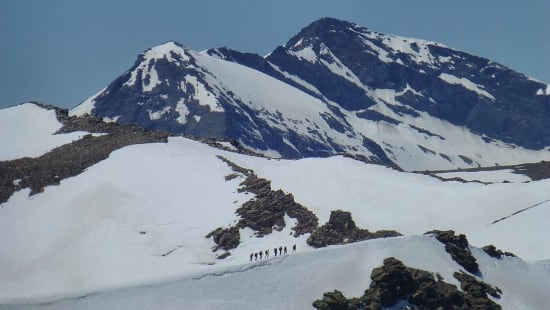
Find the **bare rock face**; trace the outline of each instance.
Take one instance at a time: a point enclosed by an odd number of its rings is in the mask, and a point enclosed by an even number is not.
[[[468,240],[464,234],[456,235],[453,230],[444,231],[434,230],[426,233],[435,235],[436,239],[445,245],[445,249],[451,256],[453,260],[463,267],[469,272],[477,274],[480,273],[478,264],[475,258],[472,254],[469,248]]]
[[[314,247],[324,247],[330,245],[349,243],[354,242],[371,239],[389,237],[401,236],[401,234],[395,231],[384,230],[373,232],[363,229],[358,228],[353,220],[350,212],[340,210],[332,211],[328,222],[315,230],[307,240],[308,244]]]
[[[500,306],[487,297],[487,293],[496,298],[500,298],[500,290],[480,281],[465,273],[455,273],[454,277],[461,282],[462,292],[454,285],[447,283],[439,276],[424,270],[416,269],[405,266],[401,261],[393,257],[385,258],[382,266],[374,269],[371,274],[371,282],[370,286],[361,297],[348,299],[339,291],[323,293],[323,298],[313,302],[313,306],[317,309],[378,309],[394,307],[398,304],[403,304],[414,309],[500,309]]]
[[[271,181],[261,178],[254,174],[252,170],[240,166],[219,155],[218,158],[226,163],[230,166],[234,173],[225,176],[226,182],[242,176],[246,177],[244,181],[240,183],[239,192],[247,192],[255,194],[255,197],[242,204],[235,213],[240,217],[236,225],[228,228],[218,228],[206,235],[206,238],[212,238],[216,245],[212,250],[216,251],[220,249],[227,251],[237,247],[240,242],[240,229],[247,227],[255,231],[256,237],[262,237],[273,232],[273,230],[282,230],[286,225],[284,218],[287,215],[292,218],[297,219],[297,224],[291,228],[294,232],[294,236],[297,237],[303,234],[312,232],[318,226],[318,220],[314,213],[295,201],[292,194],[286,193],[281,190],[271,190]]]
[[[236,227],[223,228],[219,227],[208,234],[206,237],[207,238],[213,237],[214,242],[218,245],[214,249],[214,251],[221,249],[226,251],[235,248],[239,245],[240,241],[240,236],[239,229]]]
[[[517,257],[516,255],[510,252],[503,252],[502,250],[498,249],[493,245],[491,245],[493,244],[482,247],[483,251],[487,253],[491,257],[500,259],[503,257],[501,256]]]
[[[283,229],[286,225],[283,217],[286,215],[297,220],[297,224],[292,229],[296,237],[306,233],[312,232],[318,225],[318,220],[315,214],[302,205],[296,202],[292,194],[283,192],[282,190],[272,190],[271,185],[271,181],[263,178],[259,178],[252,170],[242,167],[220,156],[218,157],[228,164],[235,173],[225,177],[228,179],[237,178],[239,174],[246,177],[244,181],[240,184],[239,192],[246,192],[253,193],[255,197],[246,202],[235,211],[240,218],[237,224],[238,228],[243,228],[248,227],[255,231],[257,236],[261,237],[268,234],[272,233],[274,229],[279,231]]]
[[[284,219],[285,214],[292,218],[296,218],[298,222],[296,226],[292,228],[296,237],[302,234],[312,232],[318,224],[318,220],[314,213],[295,201],[292,194],[285,193],[281,190],[272,190],[270,181],[262,178],[258,178],[255,174],[249,174],[246,179],[241,185],[240,191],[244,191],[254,193],[256,197],[244,203],[236,212],[241,218],[237,225],[242,228],[248,227],[256,231],[258,236],[262,236],[270,233],[275,229],[281,231],[286,225]]]
[[[494,309],[494,304],[491,300],[487,298],[487,293],[494,298],[501,298],[502,291],[497,287],[493,287],[483,282],[478,280],[474,277],[462,271],[459,272],[455,272],[453,275],[461,284],[461,288],[467,295],[471,296],[469,303],[473,308],[478,309]]]

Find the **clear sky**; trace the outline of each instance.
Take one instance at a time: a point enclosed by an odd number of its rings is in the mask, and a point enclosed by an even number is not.
[[[94,0],[86,1],[64,0],[0,0],[0,108],[32,100],[72,108],[104,87],[132,66],[138,54],[150,47],[172,40],[176,41],[196,50],[225,46],[244,52],[253,52],[263,55],[283,44],[306,25],[320,17],[327,16],[351,21],[376,31],[440,42],[454,48],[489,58],[534,78],[550,83],[550,0],[464,0],[460,1],[448,0],[283,0],[271,1],[249,0],[196,0],[192,1],[180,0]]]

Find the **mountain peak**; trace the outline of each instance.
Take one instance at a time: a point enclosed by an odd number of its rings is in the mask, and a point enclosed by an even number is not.
[[[140,55],[139,60],[144,60],[148,61],[152,59],[159,59],[176,60],[173,58],[182,58],[187,61],[189,57],[188,49],[183,45],[175,41],[169,41],[160,45],[150,48],[145,51]]]
[[[345,33],[349,29],[360,29],[366,32],[366,28],[361,27],[353,23],[336,19],[337,18],[324,17],[314,21],[304,28],[297,34],[289,40],[285,46],[287,48],[291,48],[299,45],[303,42],[307,42],[320,40],[322,41],[326,38],[331,36],[335,34],[340,34]]]

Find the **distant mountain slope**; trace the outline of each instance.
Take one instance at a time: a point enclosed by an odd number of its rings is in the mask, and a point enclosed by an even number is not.
[[[293,157],[327,155],[355,150],[359,151],[367,156],[372,154],[364,142],[364,137],[352,131],[345,121],[320,100],[256,70],[189,50],[173,41],[149,50],[140,56],[133,68],[96,96],[91,98],[72,111],[72,115],[88,112],[123,123],[134,123],[147,128],[167,130],[176,133],[183,133],[201,136],[238,139],[243,144],[276,156]]]
[[[540,149],[550,145],[550,125],[546,120],[550,114],[550,86],[534,80],[490,60],[449,48],[443,45],[428,41],[378,33],[348,22],[326,18],[317,21],[302,30],[283,47],[278,48],[266,57],[267,61],[311,84],[325,96],[347,110],[358,111],[376,106],[392,104],[394,100],[399,102],[398,106],[405,106],[460,126],[464,126],[477,134],[532,149]],[[376,90],[393,90],[388,98],[379,97]],[[407,113],[397,108],[388,106],[396,113]]]
[[[207,137],[234,139],[251,148],[269,155],[290,158],[325,156],[343,153],[361,154],[374,162],[397,165],[406,170],[447,169],[524,163],[550,159],[550,123],[546,121],[550,116],[550,86],[534,80],[490,60],[455,50],[433,42],[377,33],[354,24],[329,18],[324,18],[310,24],[282,46],[265,57],[221,48],[198,53],[171,41],[148,50],[139,56],[133,67],[104,89],[73,110],[73,114],[89,113],[125,124],[132,123],[148,128]]]

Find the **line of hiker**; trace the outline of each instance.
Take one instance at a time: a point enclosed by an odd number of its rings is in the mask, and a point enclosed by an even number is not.
[[[270,254],[270,250],[268,248],[268,250],[256,252],[250,254],[250,261],[257,261],[258,259],[262,260],[263,259],[268,259]],[[285,246],[281,246],[278,248],[274,248],[273,250],[275,258],[278,254],[280,256],[287,255],[288,255],[287,247]],[[296,252],[296,245],[295,243],[292,247],[292,252]]]

